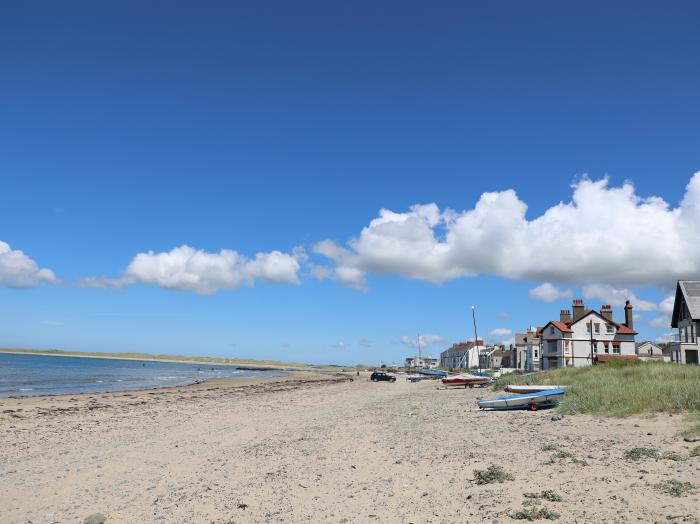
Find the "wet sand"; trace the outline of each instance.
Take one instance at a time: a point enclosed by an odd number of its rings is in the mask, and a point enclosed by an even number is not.
[[[479,412],[473,401],[488,390],[436,390],[436,382],[375,384],[363,376],[298,372],[282,378],[218,379],[191,386],[121,393],[72,395],[0,400],[0,523],[77,522],[98,511],[113,523],[252,522],[516,522],[509,516],[523,508],[524,493],[552,489],[562,496],[562,502],[541,501],[541,506],[560,512],[559,522],[700,522],[700,493],[678,498],[657,492],[653,485],[669,478],[700,484],[700,457],[689,458],[689,451],[700,443],[686,443],[676,435],[682,426],[680,417],[659,416],[654,419],[598,419],[586,416],[567,416],[552,422],[553,411],[525,412]],[[625,450],[643,446],[676,453],[684,460],[646,459],[636,462],[623,459]],[[501,484],[477,485],[473,471],[493,464],[503,467],[514,478]],[[572,456],[555,458],[560,450]]]

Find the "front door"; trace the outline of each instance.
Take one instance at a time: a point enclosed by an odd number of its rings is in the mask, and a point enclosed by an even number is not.
[[[692,364],[697,365],[699,364],[698,357],[698,350],[685,350],[686,362],[686,364]]]

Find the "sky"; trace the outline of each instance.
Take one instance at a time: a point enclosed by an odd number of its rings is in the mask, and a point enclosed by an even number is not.
[[[413,353],[420,334],[424,354],[436,355],[454,342],[473,338],[472,305],[480,338],[507,343],[530,325],[541,326],[580,297],[593,309],[611,303],[620,322],[625,299],[635,306],[638,340],[665,340],[669,333],[671,298],[677,279],[700,279],[700,94],[700,6],[695,2],[478,3],[460,2],[134,2],[3,2],[0,26],[0,347],[45,348],[85,351],[131,351],[348,364],[398,363]]]

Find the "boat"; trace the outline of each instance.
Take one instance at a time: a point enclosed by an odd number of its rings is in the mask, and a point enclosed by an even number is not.
[[[504,391],[512,393],[523,394],[535,393],[540,392],[547,391],[551,391],[559,389],[565,390],[566,386],[554,385],[536,385],[509,385],[504,388]]]
[[[434,378],[442,378],[447,377],[447,373],[437,370],[421,370],[417,373],[425,377]]]
[[[482,400],[477,401],[478,407],[485,410],[525,409],[529,408],[530,410],[535,411],[542,407],[550,407],[558,404],[559,400],[565,395],[565,389],[555,389],[553,390],[543,391],[535,393],[524,394],[500,397],[494,399]]]
[[[472,387],[476,385],[482,385],[490,383],[493,379],[488,375],[481,373],[463,373],[455,375],[447,376],[442,379],[443,385],[450,387]]]

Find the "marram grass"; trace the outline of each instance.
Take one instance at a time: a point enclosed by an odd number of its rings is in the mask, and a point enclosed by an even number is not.
[[[559,408],[562,413],[587,413],[597,415],[622,417],[634,415],[660,413],[689,413],[700,414],[700,366],[653,362],[614,362],[600,365],[576,368],[559,368],[529,375],[521,375],[513,373],[501,376],[495,383],[495,387],[500,389],[509,384],[542,384],[567,386],[565,398]]]

